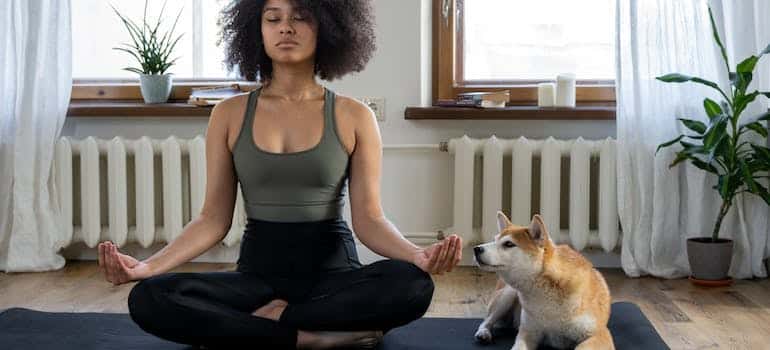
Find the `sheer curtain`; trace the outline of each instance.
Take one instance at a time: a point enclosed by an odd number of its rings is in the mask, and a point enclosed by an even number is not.
[[[712,188],[717,178],[686,163],[669,169],[668,165],[674,158],[674,147],[667,148],[655,155],[656,146],[685,131],[676,119],[680,117],[707,121],[702,105],[705,97],[720,101],[720,96],[708,88],[695,83],[673,84],[660,82],[654,77],[675,72],[697,76],[716,82],[725,90],[730,88],[717,46],[713,40],[708,14],[708,4],[712,6],[721,37],[727,41],[733,67],[738,63],[736,59],[760,52],[770,41],[767,28],[769,23],[759,15],[768,12],[768,1],[644,0],[617,0],[617,113],[619,212],[624,234],[621,255],[623,269],[629,276],[652,275],[668,278],[684,277],[690,274],[686,253],[686,238],[710,235],[721,200]],[[735,278],[764,277],[767,273],[761,261],[768,254],[768,207],[759,199],[747,194],[737,198],[721,227],[720,236],[734,239],[734,254],[729,274]],[[755,74],[754,86],[768,91],[768,57],[763,57]],[[764,98],[746,112],[748,116],[768,107]]]
[[[0,269],[7,272],[51,270],[61,268],[66,261],[58,252],[61,240],[57,225],[58,204],[53,202],[51,170],[55,142],[62,129],[71,93],[71,53],[70,0],[2,0],[0,4]]]

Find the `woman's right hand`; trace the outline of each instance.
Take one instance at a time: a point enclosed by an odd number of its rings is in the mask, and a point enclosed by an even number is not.
[[[132,281],[146,278],[151,276],[151,272],[149,266],[145,263],[138,260],[128,255],[118,252],[117,247],[110,241],[99,243],[98,248],[98,267],[104,271],[106,280],[114,285],[118,285]]]

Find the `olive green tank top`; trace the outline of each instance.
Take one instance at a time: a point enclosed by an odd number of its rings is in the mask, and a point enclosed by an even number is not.
[[[233,160],[237,178],[240,183],[247,217],[266,221],[289,222],[318,221],[328,219],[342,217],[346,183],[349,173],[349,156],[338,136],[334,115],[334,93],[324,86],[324,117],[322,137],[319,143],[312,148],[296,152],[275,153],[262,150],[253,142],[252,127],[254,123],[254,116],[261,87],[249,93],[246,111],[241,129],[233,149]]]

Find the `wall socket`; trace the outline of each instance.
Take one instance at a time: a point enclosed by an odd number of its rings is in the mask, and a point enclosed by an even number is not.
[[[377,121],[385,121],[385,97],[360,97],[359,100],[370,107],[374,111]]]

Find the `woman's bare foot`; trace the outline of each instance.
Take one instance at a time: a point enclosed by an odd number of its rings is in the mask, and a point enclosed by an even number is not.
[[[306,331],[298,330],[297,347],[304,349],[329,349],[341,347],[352,347],[368,349],[375,348],[383,336],[383,331]],[[278,321],[281,315],[288,304],[286,300],[275,299],[255,310],[252,315]]]
[[[276,299],[259,308],[252,313],[252,315],[278,321],[281,315],[288,304],[286,300]]]
[[[301,349],[329,349],[341,347],[351,347],[369,349],[374,349],[381,340],[383,336],[383,331],[304,331],[299,331],[298,336],[297,347]]]

